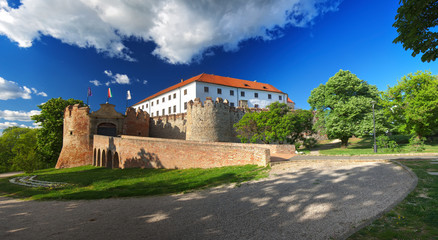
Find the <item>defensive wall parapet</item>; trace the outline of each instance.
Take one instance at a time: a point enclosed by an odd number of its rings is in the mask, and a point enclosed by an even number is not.
[[[254,145],[234,143],[202,142],[168,139],[163,139],[144,137],[125,136],[115,137],[95,135],[93,143],[94,147],[93,165],[100,166],[127,168],[135,167],[150,168],[165,168],[174,169],[197,168],[209,168],[227,166],[253,164],[261,166],[268,166],[270,159],[270,153],[269,149]]]
[[[186,127],[187,121],[186,112],[181,114],[177,114],[162,116],[150,117],[150,132],[149,136],[158,138],[179,139],[186,139]]]

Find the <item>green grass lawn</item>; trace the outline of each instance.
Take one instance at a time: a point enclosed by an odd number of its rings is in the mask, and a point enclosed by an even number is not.
[[[438,172],[438,165],[433,165],[428,161],[402,161],[402,163],[412,169],[418,177],[418,184],[415,190],[410,193],[404,200],[391,211],[350,237],[349,239],[438,239],[438,176],[429,175],[426,171],[433,171]]]
[[[253,165],[247,165],[243,166],[239,166],[205,169],[110,169],[87,166],[65,169],[47,169],[34,172],[29,175],[38,175],[37,180],[60,182],[65,182],[71,185],[60,189],[32,188],[9,183],[8,179],[0,179],[0,195],[5,196],[43,200],[101,199],[103,198],[145,196],[186,192],[191,190],[205,188],[230,183],[237,183],[262,178],[268,176],[268,168],[263,168]]]
[[[352,155],[373,154],[377,154],[373,152],[373,139],[370,137],[366,138],[360,138],[350,139],[348,148],[340,148],[340,143],[334,148],[322,150],[319,151],[320,154],[327,155]],[[413,153],[408,145],[409,144],[399,144],[400,148],[400,152],[393,152],[383,151],[383,149],[378,150],[378,154],[386,154],[409,153]],[[438,143],[426,143],[425,145],[426,149],[420,153],[438,153]]]

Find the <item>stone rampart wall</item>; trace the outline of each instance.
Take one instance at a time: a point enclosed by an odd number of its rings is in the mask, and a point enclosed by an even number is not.
[[[149,136],[158,138],[177,139],[186,139],[186,127],[187,121],[186,114],[185,113],[181,114],[155,117],[150,118],[149,129]]]
[[[94,142],[95,158],[99,156],[112,156],[112,159],[94,159],[94,163],[107,163],[112,161],[113,167],[128,168],[134,167],[155,168],[183,169],[188,168],[207,168],[238,165],[253,164],[261,166],[268,166],[270,159],[270,153],[269,149],[247,144],[225,143],[212,142],[208,143],[191,141],[128,136],[112,137],[98,135],[94,135]],[[117,159],[113,158],[117,155]],[[117,162],[117,166],[113,165]]]

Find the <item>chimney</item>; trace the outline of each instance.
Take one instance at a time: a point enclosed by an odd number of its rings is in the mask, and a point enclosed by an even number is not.
[[[181,79],[181,83],[182,82],[185,80]]]

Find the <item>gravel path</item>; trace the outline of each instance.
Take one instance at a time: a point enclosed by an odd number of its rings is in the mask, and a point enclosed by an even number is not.
[[[296,162],[273,166],[270,178],[243,184],[239,187],[227,186],[185,194],[166,196],[85,201],[51,201],[43,202],[14,200],[0,197],[0,239],[183,239],[317,239],[344,238],[378,215],[403,199],[416,184],[416,176],[395,163],[375,162],[324,162],[304,163]]]

